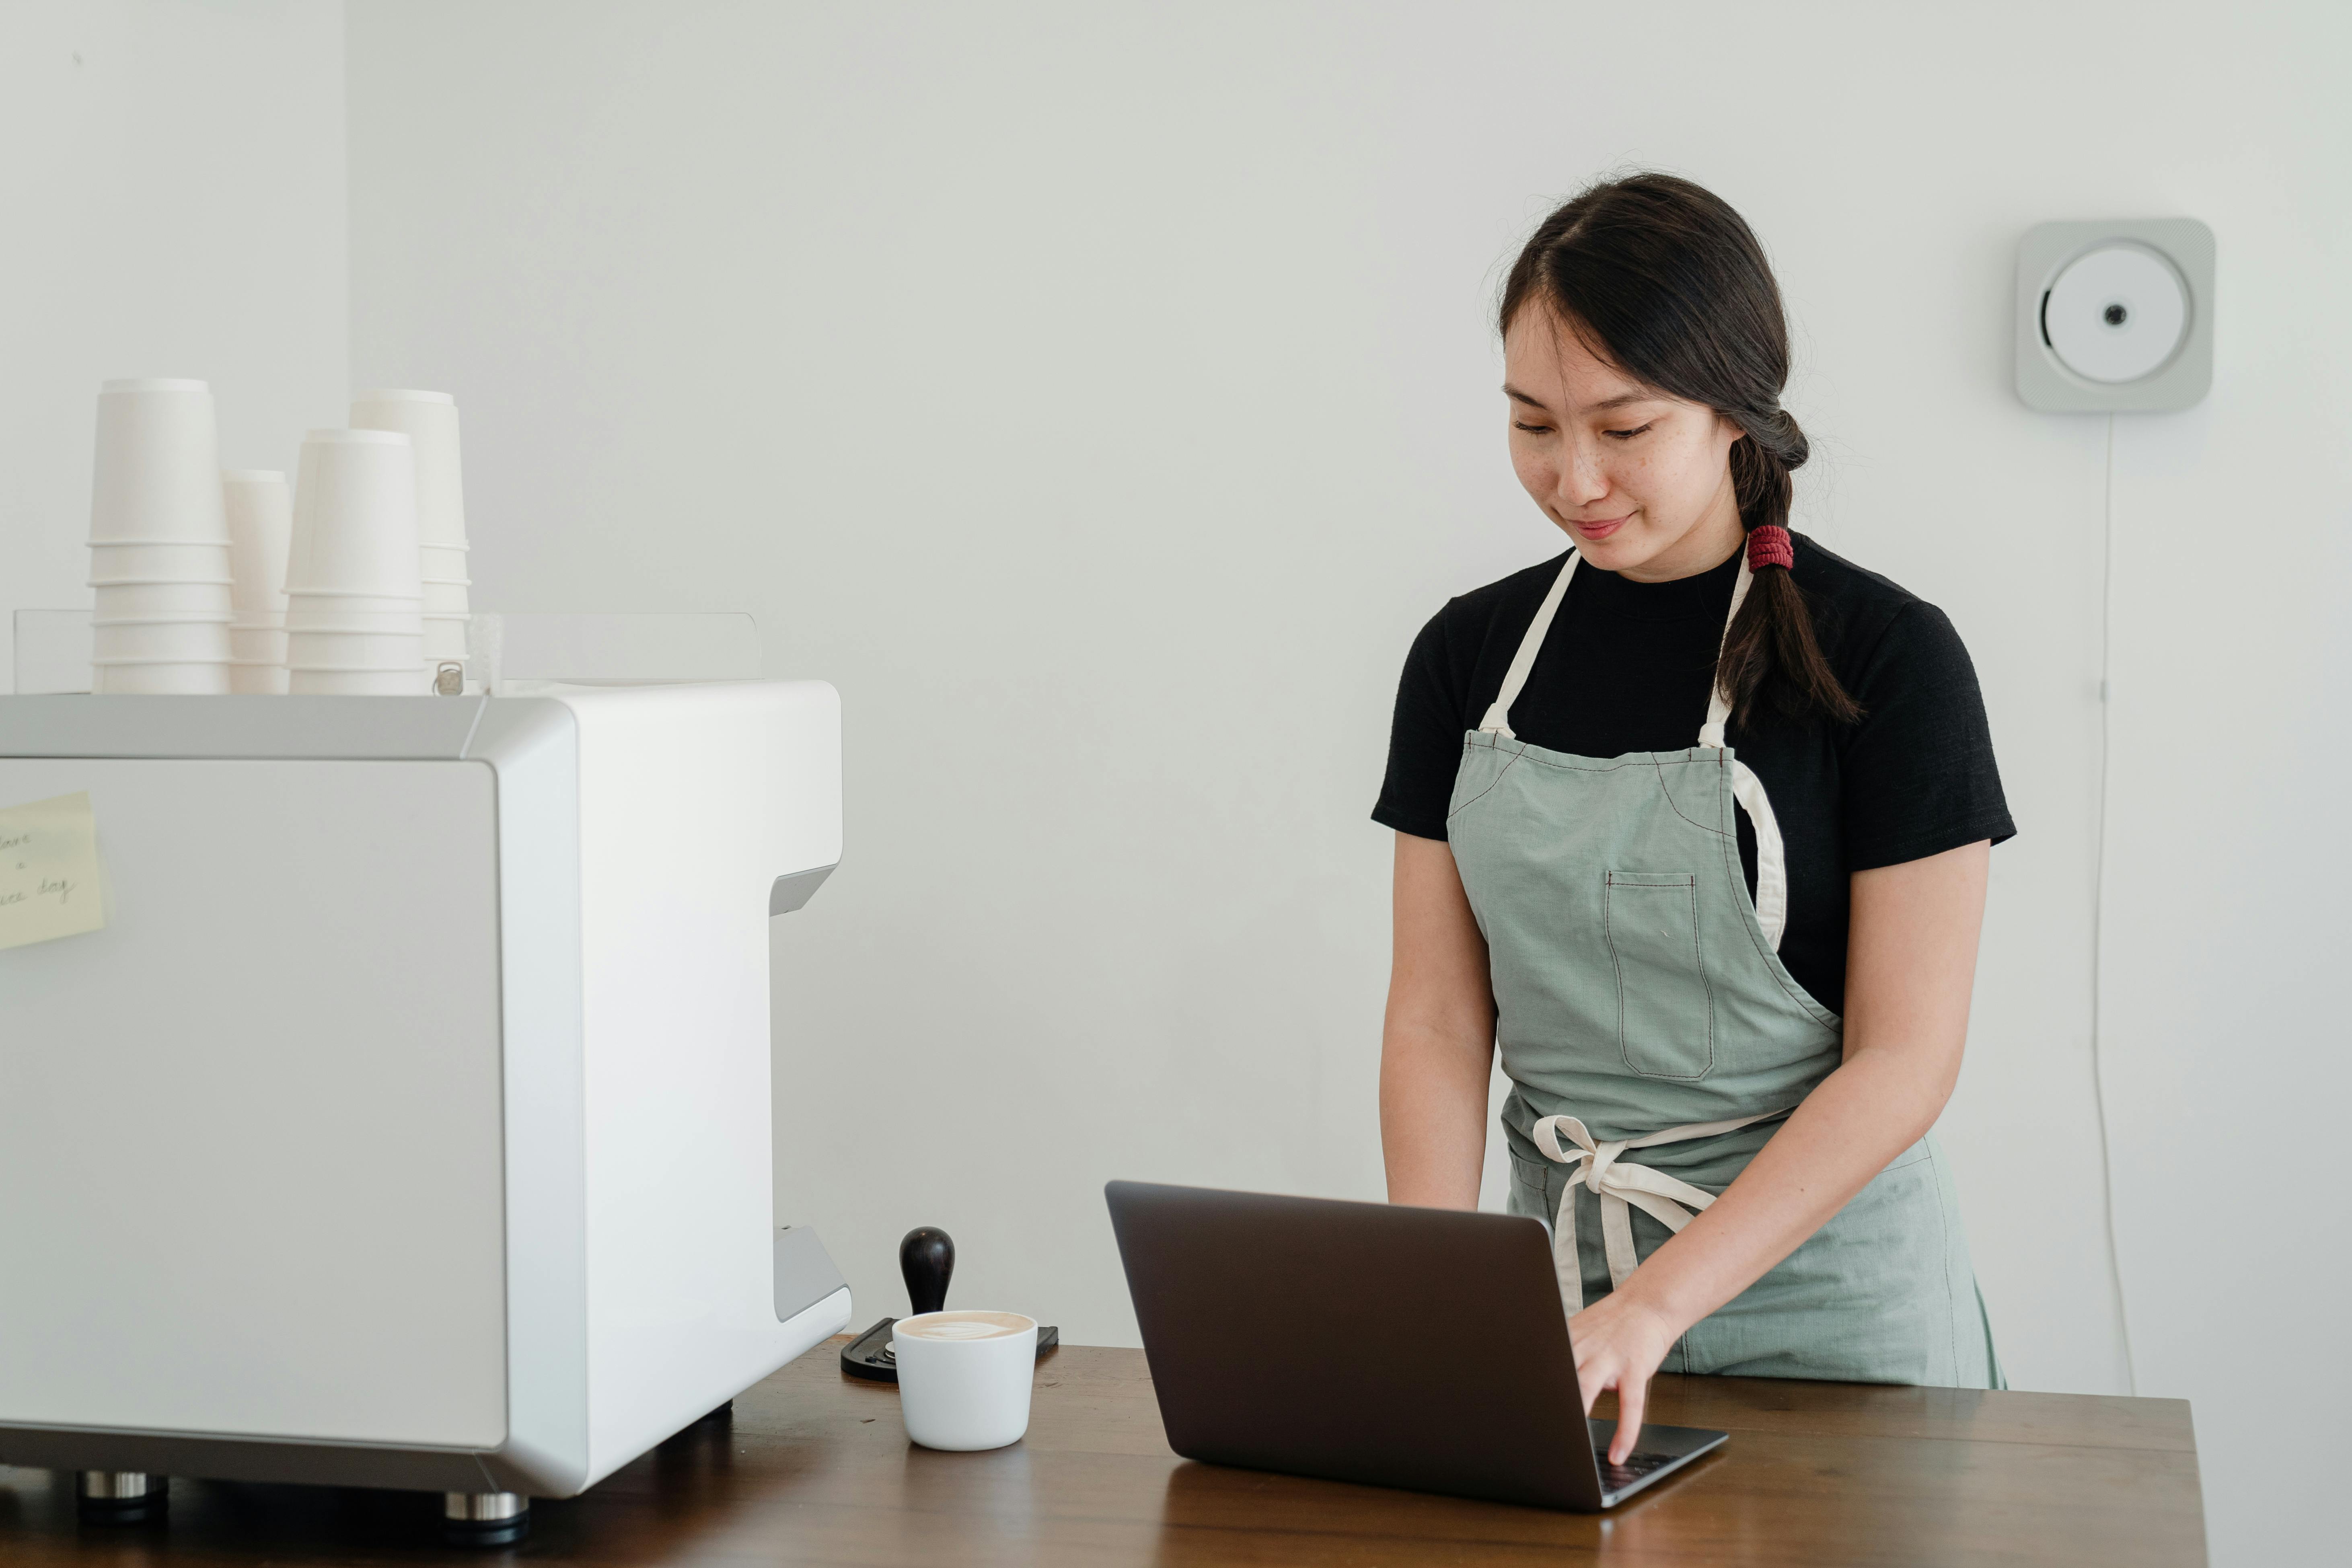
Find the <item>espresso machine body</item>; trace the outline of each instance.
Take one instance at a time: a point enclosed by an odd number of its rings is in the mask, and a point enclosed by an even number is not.
[[[804,902],[841,854],[839,701],[821,682],[730,682],[492,698],[0,697],[0,806],[86,794],[103,874],[103,928],[0,952],[0,1464],[558,1498],[577,1493],[849,1322],[850,1295],[814,1236],[773,1215],[769,920]]]

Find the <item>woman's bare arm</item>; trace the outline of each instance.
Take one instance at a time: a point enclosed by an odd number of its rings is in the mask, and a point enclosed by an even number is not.
[[[1475,1209],[1483,1164],[1495,1020],[1486,952],[1447,843],[1398,833],[1394,869],[1392,972],[1383,1033],[1380,1097],[1383,1157],[1391,1203],[1425,1206]]]
[[[1811,1092],[1717,1202],[1643,1262],[1626,1286],[1576,1316],[1571,1333],[1586,1401],[1604,1386],[1620,1390],[1621,1421],[1611,1456],[1621,1460],[1637,1436],[1647,1382],[1678,1335],[1739,1293],[1808,1238],[1900,1153],[1931,1129],[1955,1085],[1962,1058],[1989,868],[1989,842],[1979,842],[1917,861],[1856,873],[1853,878],[1843,1064]]]

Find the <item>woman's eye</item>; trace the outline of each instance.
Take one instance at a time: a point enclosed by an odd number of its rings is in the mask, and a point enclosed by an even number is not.
[[[1631,439],[1646,433],[1653,427],[1652,424],[1646,424],[1638,427],[1622,430],[1607,430],[1602,433],[1612,438],[1622,441]]]
[[[1534,424],[1519,421],[1514,421],[1514,427],[1519,430],[1534,433],[1540,433],[1548,431],[1552,427],[1547,425]]]

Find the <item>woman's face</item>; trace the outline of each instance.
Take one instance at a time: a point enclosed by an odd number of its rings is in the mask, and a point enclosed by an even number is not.
[[[1639,581],[1664,581],[1695,574],[1717,565],[1739,548],[1743,538],[1727,454],[1742,432],[1711,407],[1670,396],[1641,384],[1593,353],[1549,306],[1538,300],[1521,308],[1505,341],[1511,458],[1519,480],[1544,512],[1568,534],[1590,563]]]

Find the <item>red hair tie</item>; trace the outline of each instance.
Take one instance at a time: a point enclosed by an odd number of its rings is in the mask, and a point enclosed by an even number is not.
[[[1761,525],[1747,533],[1747,558],[1751,572],[1771,566],[1792,569],[1794,558],[1793,541],[1788,530],[1777,525]]]

